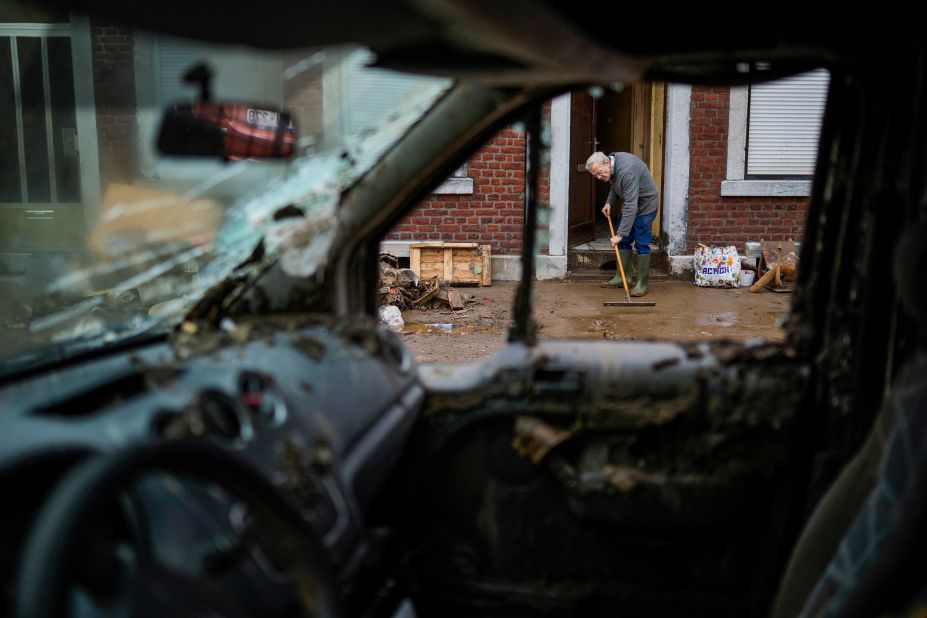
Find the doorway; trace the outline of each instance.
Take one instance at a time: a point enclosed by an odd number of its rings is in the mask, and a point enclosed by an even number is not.
[[[584,162],[593,151],[600,150],[607,153],[620,151],[632,153],[642,159],[650,169],[660,193],[662,210],[663,148],[665,97],[665,84],[661,82],[642,82],[619,91],[609,89],[596,99],[585,90],[572,92],[571,99],[569,221],[569,242],[570,252],[589,250],[611,252],[609,226],[601,211],[609,192],[609,185],[596,181],[585,171]],[[653,225],[654,242],[658,243],[661,227],[661,218],[659,210]],[[613,214],[613,224],[618,223]]]
[[[0,24],[0,108],[0,167],[3,171],[3,180],[0,184],[0,248],[28,251],[78,247],[83,237],[83,220],[81,206],[81,180],[71,39],[67,25]]]

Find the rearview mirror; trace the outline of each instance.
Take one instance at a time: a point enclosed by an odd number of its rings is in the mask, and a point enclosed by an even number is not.
[[[167,109],[162,119],[158,140],[158,148],[163,154],[183,156],[221,157],[227,160],[254,158],[289,158],[294,154],[297,136],[292,118],[288,113],[271,109],[267,106],[242,103],[218,103],[210,101],[199,101],[192,104],[178,104]]]

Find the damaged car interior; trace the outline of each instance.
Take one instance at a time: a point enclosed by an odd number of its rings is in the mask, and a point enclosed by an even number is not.
[[[267,101],[224,100],[221,62],[179,67],[154,90],[185,83],[182,100],[141,108],[146,80],[138,79],[139,120],[148,122],[151,178],[172,179],[142,193],[144,208],[127,209],[132,183],[99,199],[100,232],[87,241],[104,259],[77,252],[43,284],[28,281],[1,301],[0,402],[0,615],[24,618],[112,616],[712,616],[918,616],[927,610],[927,445],[924,260],[927,211],[927,49],[917,23],[885,9],[873,16],[788,2],[754,12],[730,3],[597,7],[550,1],[428,0],[274,3],[261,10],[236,13],[225,3],[168,0],[143,6],[106,0],[45,0],[40,9],[137,29],[135,49],[170,50],[172,37],[284,56],[285,80],[324,84],[367,65],[404,74],[403,90],[371,127],[333,118],[326,99],[317,117]],[[531,317],[542,161],[550,146],[540,107],[570,90],[656,79],[675,83],[736,85],[761,82],[824,67],[831,76],[797,284],[784,343],[544,340]],[[506,347],[481,363],[419,365],[398,335],[375,321],[379,244],[388,231],[497,131],[517,122],[527,137],[527,168],[521,276]],[[183,234],[134,236],[124,217],[144,219],[154,232],[186,226]],[[55,74],[53,44],[43,42],[34,60]],[[26,81],[28,42],[11,46]]]

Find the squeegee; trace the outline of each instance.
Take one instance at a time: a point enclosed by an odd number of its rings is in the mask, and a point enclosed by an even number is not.
[[[618,264],[627,301],[604,301],[603,306],[636,306],[640,307],[655,306],[657,302],[649,301],[632,301],[629,292],[627,281],[617,245],[613,245],[617,262]],[[615,232],[610,215],[607,217],[612,238],[615,236]]]

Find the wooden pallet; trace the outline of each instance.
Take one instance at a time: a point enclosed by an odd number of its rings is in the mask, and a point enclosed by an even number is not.
[[[452,285],[470,285],[491,286],[491,246],[472,243],[432,242],[434,243],[421,243],[410,245],[410,268],[419,274],[420,280],[427,280],[436,276]]]

